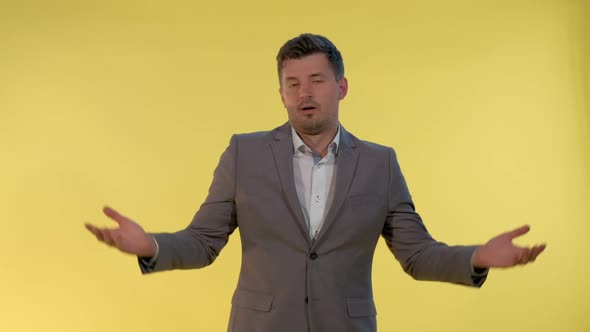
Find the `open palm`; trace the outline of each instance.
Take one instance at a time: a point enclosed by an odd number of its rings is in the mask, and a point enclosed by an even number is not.
[[[514,245],[512,241],[516,238],[529,232],[530,226],[522,226],[512,231],[501,234],[491,239],[484,245],[478,248],[473,257],[473,264],[475,267],[488,268],[495,267],[504,268],[527,264],[527,263],[534,262],[538,255],[546,248],[546,244],[537,245],[530,247],[521,247]]]
[[[98,240],[118,249],[123,252],[140,256],[151,257],[155,255],[156,251],[156,246],[152,237],[144,231],[142,227],[137,223],[126,217],[109,207],[104,207],[103,212],[111,219],[118,223],[119,228],[102,228],[86,223],[85,226],[89,231],[95,235]]]

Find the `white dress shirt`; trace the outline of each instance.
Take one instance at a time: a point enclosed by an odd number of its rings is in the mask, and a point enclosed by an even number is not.
[[[338,150],[340,135],[340,128],[338,128],[336,135],[328,147],[328,152],[323,158],[318,154],[312,151],[302,140],[292,127],[292,137],[294,149],[293,158],[293,165],[295,185],[299,202],[309,230],[310,239],[314,239],[320,230],[333,198],[334,188],[334,165]]]

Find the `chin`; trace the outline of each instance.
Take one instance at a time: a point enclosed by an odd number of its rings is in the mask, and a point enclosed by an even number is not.
[[[319,134],[323,132],[327,129],[324,123],[313,123],[311,124],[305,124],[301,126],[301,130],[304,134],[311,135],[315,135]]]

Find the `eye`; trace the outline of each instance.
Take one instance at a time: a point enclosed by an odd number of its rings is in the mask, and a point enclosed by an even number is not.
[[[291,88],[299,86],[299,84],[297,83],[289,83],[288,86],[289,87]]]
[[[315,79],[311,81],[313,82],[311,83],[320,83],[325,82],[321,79]]]

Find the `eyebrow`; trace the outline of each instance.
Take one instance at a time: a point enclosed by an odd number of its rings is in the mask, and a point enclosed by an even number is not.
[[[312,78],[320,77],[324,77],[326,76],[322,73],[314,73],[308,76]],[[298,78],[291,76],[287,76],[289,77],[285,77],[286,82],[287,81],[292,80],[298,80]]]

